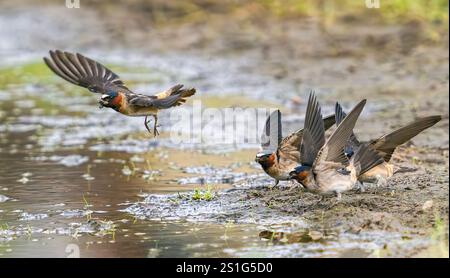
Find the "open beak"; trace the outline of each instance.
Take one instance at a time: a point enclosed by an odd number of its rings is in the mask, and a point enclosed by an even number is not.
[[[107,101],[103,99],[99,99],[98,104],[99,102],[99,107],[100,109],[106,106],[107,106],[108,102]]]

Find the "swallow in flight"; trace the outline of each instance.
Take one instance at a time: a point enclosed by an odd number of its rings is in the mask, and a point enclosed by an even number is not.
[[[67,81],[76,85],[86,88],[91,92],[101,94],[99,101],[100,108],[105,107],[109,107],[122,114],[129,116],[140,116],[145,117],[144,123],[147,130],[151,132],[148,125],[149,121],[147,118],[151,115],[154,119],[153,133],[155,137],[159,133],[157,129],[158,113],[160,109],[166,109],[183,104],[187,98],[195,94],[196,90],[194,88],[184,89],[182,85],[176,85],[165,91],[154,95],[147,95],[135,93],[126,87],[124,83],[119,76],[101,64],[76,52],[76,54],[56,50],[49,52],[50,57],[44,57],[44,60],[48,67],[57,75]]]

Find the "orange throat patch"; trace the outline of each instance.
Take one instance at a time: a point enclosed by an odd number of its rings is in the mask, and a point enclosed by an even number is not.
[[[274,167],[276,157],[274,153],[272,153],[266,160],[262,161],[259,162],[263,168],[263,169],[267,169],[272,167],[273,165]]]
[[[307,179],[308,175],[309,175],[307,171],[303,171],[297,174],[297,180],[300,181],[305,181]]]
[[[115,109],[120,110],[122,105],[122,101],[123,97],[121,93],[119,92],[117,96],[113,99],[112,98],[111,104]]]

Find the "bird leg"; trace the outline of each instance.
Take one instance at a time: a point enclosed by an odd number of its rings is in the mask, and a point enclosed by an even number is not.
[[[153,131],[155,138],[158,134],[159,136],[159,130],[158,132],[157,127],[160,125],[157,125],[158,118],[156,114],[152,116],[154,116],[155,123],[154,121],[154,127]]]
[[[271,190],[278,185],[279,181],[280,180],[275,180],[275,184],[274,185],[270,185],[269,188]]]
[[[148,125],[149,121],[147,121],[148,116],[145,116],[144,124],[149,133],[151,133],[151,131]]]
[[[159,130],[158,132],[157,127],[160,125],[157,125],[157,119],[158,121],[157,115],[153,115],[155,121],[153,129],[153,133],[155,137],[158,135],[159,135]],[[148,123],[150,123],[151,120],[148,120],[148,115],[145,116],[144,124],[149,133],[152,133],[151,129],[149,128]]]

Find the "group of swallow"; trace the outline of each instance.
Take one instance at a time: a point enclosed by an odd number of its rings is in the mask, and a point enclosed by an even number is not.
[[[442,119],[441,115],[436,115],[420,118],[403,127],[369,142],[360,142],[353,131],[356,123],[366,103],[365,99],[359,102],[347,115],[343,110],[340,104],[336,102],[334,115],[323,118],[320,105],[315,95],[312,91],[309,96],[304,122],[304,128],[296,131],[283,139],[281,129],[281,112],[277,110],[270,114],[266,121],[264,131],[261,137],[261,143],[262,151],[258,152],[255,159],[266,173],[276,180],[275,186],[281,180],[296,180],[306,191],[322,195],[336,195],[340,200],[343,192],[356,188],[360,184],[365,182],[385,185],[388,179],[403,169],[391,163],[392,156],[397,147],[414,137],[424,130],[434,125]],[[333,126],[337,126],[329,137],[325,138],[325,131]]]
[[[349,190],[364,182],[383,184],[402,168],[390,163],[391,158],[396,148],[441,120],[439,115],[420,118],[405,126],[370,142],[360,142],[352,131],[366,103],[366,99],[359,102],[347,115],[338,102],[335,106],[335,114],[323,118],[320,105],[313,91],[309,97],[305,116],[304,127],[282,139],[281,113],[278,109],[267,118],[261,141],[262,150],[256,156],[255,161],[259,163],[267,174],[276,180],[275,186],[279,181],[295,180],[308,191],[322,195],[335,194],[341,199],[341,193]],[[45,64],[58,76],[71,83],[86,88],[91,92],[100,94],[99,107],[108,107],[124,115],[145,117],[144,124],[147,130],[155,136],[159,134],[157,127],[159,110],[181,105],[197,91],[193,88],[186,89],[181,85],[176,85],[163,92],[153,95],[138,94],[128,89],[118,75],[100,63],[83,55],[57,50],[49,52],[50,57],[44,57]],[[336,127],[329,137],[325,138],[325,131],[335,125]],[[153,132],[148,125],[150,115],[154,120]]]

